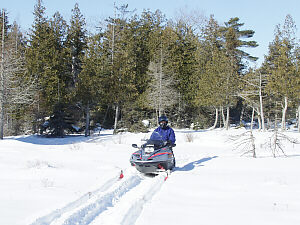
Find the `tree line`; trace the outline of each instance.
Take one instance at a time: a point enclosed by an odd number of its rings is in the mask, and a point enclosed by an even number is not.
[[[146,119],[156,126],[158,116],[164,114],[168,116],[175,127],[193,127],[194,129],[222,127],[229,128],[230,124],[242,125],[244,121],[256,120],[262,130],[275,127],[281,116],[282,129],[285,129],[285,123],[297,118],[299,128],[300,101],[299,42],[296,37],[296,26],[291,16],[287,15],[283,24],[276,27],[273,40],[262,64],[258,69],[250,64],[258,59],[247,52],[247,48],[254,48],[259,45],[253,40],[255,31],[243,29],[244,24],[236,16],[221,24],[212,17],[201,19],[186,15],[176,20],[167,19],[163,12],[146,10],[139,14],[129,9],[128,5],[114,6],[114,15],[101,23],[94,32],[88,31],[85,19],[81,12],[78,3],[73,7],[70,21],[66,21],[58,11],[51,17],[46,16],[46,9],[41,0],[37,0],[34,9],[34,21],[27,35],[23,33],[17,23],[10,24],[5,10],[1,10],[0,19],[1,30],[0,101],[0,137],[28,133],[45,133],[55,136],[64,136],[66,132],[84,132],[86,136],[90,135],[90,130],[96,127],[113,128],[116,133],[120,128],[132,131],[147,131],[142,121]]]

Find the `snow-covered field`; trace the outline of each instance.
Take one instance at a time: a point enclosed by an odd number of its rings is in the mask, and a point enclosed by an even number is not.
[[[142,139],[150,136],[150,134],[126,134],[112,135],[111,130],[91,137],[75,136],[58,139],[44,138],[33,136],[6,137],[0,144],[0,224],[7,225],[46,224],[64,224],[151,225],[180,224],[229,225],[300,225],[300,146],[285,141],[284,145],[286,156],[273,157],[271,152],[264,144],[272,133],[255,131],[257,154],[257,159],[247,155],[241,156],[243,152],[235,148],[229,137],[246,131],[242,129],[232,129],[228,131],[222,130],[202,131],[176,130],[177,145],[174,149],[176,160],[176,168],[165,181],[167,174],[163,173],[155,177],[146,177],[138,173],[129,163],[130,154],[135,150],[131,147],[132,143],[140,144]],[[285,134],[300,141],[300,134],[295,132],[286,132]],[[119,179],[121,169],[124,173],[124,179]],[[188,143],[188,138],[193,140]]]

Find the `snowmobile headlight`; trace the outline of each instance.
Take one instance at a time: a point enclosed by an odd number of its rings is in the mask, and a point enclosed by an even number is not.
[[[145,147],[145,149],[144,150],[146,154],[152,153],[154,150],[154,148],[150,147]]]

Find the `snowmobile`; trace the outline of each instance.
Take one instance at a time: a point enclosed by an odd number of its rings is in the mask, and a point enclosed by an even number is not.
[[[175,147],[176,145],[163,140],[161,135],[157,132],[153,132],[150,138],[146,140],[146,142],[139,147],[135,144],[132,144],[132,147],[139,149],[131,155],[130,162],[132,166],[135,166],[138,171],[145,174],[157,174],[163,171],[172,170],[175,166],[175,158],[171,147]]]

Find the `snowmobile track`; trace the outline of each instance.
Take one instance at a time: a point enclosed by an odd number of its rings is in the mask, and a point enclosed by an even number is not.
[[[124,173],[124,178],[115,177],[109,180],[97,190],[87,193],[75,201],[68,204],[64,207],[56,210],[45,216],[39,218],[33,223],[30,225],[56,225],[61,224],[68,225],[81,224],[79,225],[96,224],[104,224],[111,225],[116,224],[129,225],[133,225],[143,209],[143,205],[151,199],[154,194],[158,192],[167,176],[167,173],[162,173],[154,177],[147,177],[142,175],[135,170],[135,168],[128,168]]]

